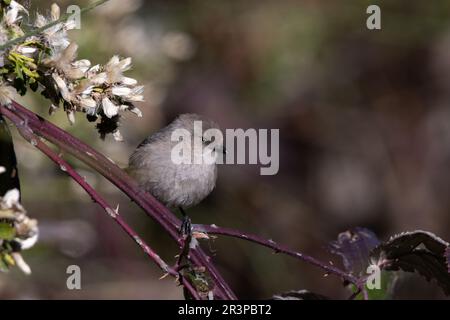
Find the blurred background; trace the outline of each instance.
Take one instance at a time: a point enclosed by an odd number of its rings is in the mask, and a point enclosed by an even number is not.
[[[327,245],[341,232],[357,226],[370,228],[383,240],[398,232],[420,229],[433,232],[450,241],[450,1],[379,1],[164,1],[112,0],[83,16],[81,30],[69,31],[70,36],[80,45],[78,58],[88,58],[93,64],[106,62],[114,54],[133,57],[134,68],[128,74],[145,85],[145,102],[139,105],[144,115],[142,119],[128,113],[122,120],[123,143],[114,142],[111,136],[102,142],[93,126],[80,116],[74,126],[69,125],[64,112],[47,116],[49,103],[33,92],[18,100],[99,150],[123,167],[127,165],[128,156],[143,139],[181,113],[195,112],[214,119],[224,128],[280,128],[280,170],[276,176],[260,176],[258,165],[221,165],[216,189],[204,202],[188,211],[194,223],[210,223],[245,230],[277,241],[326,261],[341,262],[327,251]],[[0,298],[47,299],[111,298],[138,299],[165,299],[182,298],[182,290],[169,278],[158,280],[162,273],[97,205],[56,166],[20,138],[13,129],[24,202],[30,216],[40,220],[40,242],[22,255],[34,271],[29,277],[16,270],[0,275]],[[346,298],[350,293],[335,276],[325,277],[322,271],[304,263],[241,240],[220,237],[203,246],[240,298],[266,298],[283,291],[305,289],[336,298]],[[176,247],[157,225],[107,181],[84,165],[72,161],[82,174],[112,203],[120,205],[120,212],[167,261],[175,262]],[[399,275],[395,298],[439,298],[443,295],[438,287],[412,275]],[[382,30],[371,31],[366,28],[366,7],[371,4],[380,4]],[[82,290],[68,290],[66,268],[72,264],[80,265],[82,274]],[[24,1],[34,11],[48,14],[51,1]],[[87,1],[57,1],[63,12],[70,5],[87,5]]]

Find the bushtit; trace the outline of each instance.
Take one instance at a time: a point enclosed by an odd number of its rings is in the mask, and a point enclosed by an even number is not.
[[[222,137],[220,134],[220,141],[215,141],[211,143],[213,139],[204,134],[208,129],[219,129],[218,125],[214,122],[203,118],[196,114],[181,114],[172,123],[153,134],[143,141],[132,154],[129,160],[129,172],[136,180],[143,189],[150,193],[167,206],[179,208],[185,218],[184,209],[188,208],[197,204],[201,201],[214,189],[217,177],[217,167],[215,162],[201,161],[204,163],[194,163],[195,156],[204,161],[206,153],[216,158],[224,153]],[[190,163],[177,163],[174,158],[173,149],[181,145],[190,151]],[[177,129],[186,129],[180,131],[188,133],[188,137],[176,139],[178,131]],[[200,123],[202,130],[197,130]],[[197,129],[193,129],[196,122]],[[196,145],[194,141],[201,141]]]

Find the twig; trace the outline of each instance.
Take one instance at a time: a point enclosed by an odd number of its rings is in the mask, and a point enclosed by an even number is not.
[[[29,125],[35,133],[41,136],[88,165],[108,179],[132,199],[150,216],[161,225],[183,249],[184,243],[178,232],[181,221],[169,210],[148,193],[143,192],[127,174],[108,159],[98,152],[53,124],[38,116],[26,108],[13,101],[12,111],[22,118],[27,120]],[[256,243],[301,260],[325,270],[327,273],[336,275],[349,282],[358,285],[358,279],[352,275],[334,266],[327,264],[307,255],[290,249],[271,240],[264,239],[258,236],[231,229],[205,225],[194,225],[194,231],[196,231],[229,236],[242,239]],[[203,266],[207,269],[216,285],[216,293],[219,298],[228,299],[235,299],[236,297],[208,257],[201,248],[190,249],[190,257],[197,266]]]
[[[361,293],[361,289],[359,288],[357,288],[349,297],[347,300],[354,300],[358,295],[359,294]]]
[[[316,266],[324,270],[330,274],[334,274],[351,283],[358,285],[358,279],[352,275],[332,265],[325,263],[305,254],[290,249],[270,239],[265,239],[259,236],[232,229],[220,227],[213,225],[209,225],[193,224],[193,231],[202,232],[209,234],[223,235],[246,240],[273,249],[277,253],[283,253],[292,257],[299,259]]]
[[[151,195],[142,191],[136,183],[121,169],[110,160],[92,148],[58,127],[47,121],[21,105],[14,101],[10,106],[11,111],[25,121],[34,133],[44,138],[57,146],[62,150],[72,155],[94,169],[110,181],[126,194],[143,209],[145,213],[159,223],[182,248],[184,243],[178,232],[180,221],[173,213],[160,203]],[[200,247],[190,250],[190,257],[193,263],[198,266],[204,266],[215,283],[215,297],[221,299],[236,299],[236,296],[226,282],[212,263],[210,257],[206,255]]]
[[[113,209],[73,168],[63,159],[37,137],[24,121],[7,109],[2,107],[1,112],[4,115],[14,123],[22,137],[38,149],[59,166],[61,170],[67,174],[87,192],[95,202],[101,206],[105,211],[140,247],[149,258],[164,272],[176,278],[180,276],[182,284],[190,293],[197,300],[201,299],[199,295],[188,280],[171,267],[148,245],[139,236],[122,218],[119,214],[117,210]]]

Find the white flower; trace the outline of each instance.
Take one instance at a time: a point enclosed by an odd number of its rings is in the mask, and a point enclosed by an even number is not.
[[[91,94],[94,87],[93,86],[89,86],[85,88],[84,89],[81,93],[82,96],[89,96]]]
[[[104,72],[103,72],[96,75],[92,76],[92,78],[90,78],[92,84],[95,85],[100,85],[104,84],[107,80],[107,74]]]
[[[0,84],[0,104],[3,105],[7,105],[11,104],[13,98],[16,91],[14,88],[8,85],[1,83]]]
[[[116,55],[115,54],[105,66],[104,69],[107,75],[107,79],[109,83],[120,83],[123,79],[124,77],[122,73],[130,69],[131,67],[131,58],[127,58],[120,60],[120,58]],[[127,81],[131,81],[128,78]]]
[[[60,52],[53,55],[49,58],[44,60],[44,64],[55,68],[56,69],[67,78],[71,80],[76,80],[81,78],[85,76],[90,66],[90,61],[86,59],[74,61],[77,55],[78,45],[73,42]]]
[[[12,252],[11,255],[13,258],[17,266],[20,269],[26,274],[28,275],[31,274],[31,269],[29,266],[24,260],[19,252]]]
[[[53,104],[51,104],[49,108],[49,115],[53,115],[54,113],[58,108],[58,106],[56,106]]]
[[[141,110],[136,107],[132,108],[134,109],[130,109],[131,112],[136,114],[138,117],[142,117],[143,116]]]
[[[126,85],[131,86],[133,86],[137,84],[138,83],[137,80],[129,77],[122,77],[121,82]]]
[[[87,75],[89,78],[96,75],[100,70],[101,68],[99,64],[93,66],[88,70]]]
[[[75,24],[71,21],[63,23],[59,23],[43,31],[43,34],[45,39],[56,54],[65,49],[70,43],[67,37],[67,31],[76,28]],[[51,22],[56,21],[60,18],[60,10],[58,5],[53,4],[51,8],[51,15],[50,20],[39,14],[38,14],[35,22],[35,26],[39,28],[44,26]]]
[[[0,166],[0,174],[4,173],[5,171],[6,173],[6,168],[2,166]]]
[[[60,17],[60,10],[59,6],[55,3],[54,2],[51,6],[51,17],[52,21],[55,21],[59,19]]]
[[[17,189],[14,189],[7,191],[5,195],[3,196],[2,201],[4,205],[6,208],[10,208],[14,206],[15,205],[19,204],[20,194],[19,190]]]
[[[27,54],[31,54],[37,51],[37,48],[26,46],[20,46],[17,51],[18,51],[22,54],[27,55]]]
[[[11,221],[11,225],[15,231],[14,241],[19,244],[18,250],[29,249],[37,242],[39,232],[37,220],[28,218],[25,210],[19,202],[20,196],[18,189],[11,189],[2,197],[0,197],[0,216]],[[19,268],[25,273],[27,274],[31,273],[31,269],[23,259],[20,253],[16,249],[13,252],[7,251],[14,261],[11,265],[15,264]],[[3,240],[7,242],[11,240]]]
[[[119,106],[118,106],[111,102],[112,101],[108,98],[106,97],[102,99],[102,105],[104,114],[109,118],[111,118],[116,115],[117,115],[119,110]]]
[[[125,98],[130,101],[136,102],[140,102],[144,101],[143,93],[144,87],[145,86],[137,86],[131,90],[130,94],[128,94]]]
[[[29,249],[35,245],[39,237],[39,235],[37,227],[36,227],[33,233],[34,233],[32,236],[26,239],[22,240],[18,240],[19,244],[20,242],[21,248],[22,250],[26,250]]]
[[[80,70],[84,73],[86,73],[88,71],[91,64],[91,62],[90,61],[86,59],[81,59],[83,60],[79,60],[71,63],[72,67]]]
[[[34,23],[35,27],[39,28],[45,26],[47,23],[47,19],[42,15],[38,13],[37,12],[35,21]]]
[[[94,99],[89,97],[90,98],[81,98],[79,99],[80,103],[81,106],[85,108],[95,108],[97,105],[97,103]]]
[[[116,130],[113,134],[113,136],[116,142],[117,141],[122,142],[123,140],[123,138],[119,130]]]
[[[132,89],[127,87],[121,86],[114,86],[111,91],[113,95],[120,96],[126,96],[131,94],[132,93]]]
[[[75,116],[74,111],[70,110],[68,111],[67,112],[67,116],[68,120],[71,125],[75,124]]]
[[[57,73],[53,73],[52,76],[52,77],[57,85],[62,96],[66,101],[70,101],[71,100],[71,96],[69,92],[69,90],[65,82]]]
[[[19,16],[18,16],[20,12],[25,12],[28,16],[28,11],[21,5],[15,1],[14,0],[10,2],[8,9],[4,17],[4,19],[7,25],[11,25],[15,23],[17,20]]]

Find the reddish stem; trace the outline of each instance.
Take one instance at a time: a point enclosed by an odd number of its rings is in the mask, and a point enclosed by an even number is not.
[[[145,212],[164,228],[175,241],[182,247],[184,243],[178,232],[180,221],[173,213],[160,203],[151,195],[142,191],[136,183],[121,169],[110,160],[92,148],[58,127],[47,121],[21,105],[14,101],[9,109],[15,114],[27,122],[27,125],[32,129],[34,133],[44,138],[88,165],[101,174],[119,188],[141,207]],[[215,294],[218,299],[236,299],[236,296],[210,260],[210,257],[206,255],[202,249],[199,247],[190,251],[190,258],[195,265],[200,266],[204,266],[215,283]],[[6,108],[0,106],[0,110]]]
[[[320,261],[315,258],[297,251],[292,250],[285,246],[277,243],[271,239],[265,239],[259,236],[228,228],[219,227],[214,225],[208,225],[194,224],[193,227],[194,231],[210,234],[223,235],[245,240],[273,249],[277,253],[283,253],[292,257],[299,259],[316,266],[324,270],[330,274],[334,274],[351,283],[358,284],[358,279],[352,275],[332,265]]]
[[[25,120],[33,131],[90,166],[113,183],[141,207],[144,211],[161,225],[182,248],[184,241],[179,235],[178,230],[181,222],[174,214],[149,194],[142,191],[134,181],[122,170],[104,156],[58,127],[49,122],[14,101],[11,111]],[[258,236],[231,229],[205,225],[195,225],[193,230],[213,234],[219,234],[247,240],[259,244],[301,260],[321,268],[330,274],[334,274],[351,283],[358,285],[358,279],[336,267],[322,262],[312,257],[290,249],[271,240],[264,239]],[[201,248],[191,250],[189,257],[197,266],[204,266],[210,274],[216,285],[215,293],[218,298],[227,299],[236,299],[236,297],[215,267],[210,261],[210,257],[205,254]]]
[[[67,174],[76,182],[90,195],[94,202],[98,203],[113,220],[135,241],[149,258],[164,272],[176,278],[179,276],[179,273],[172,268],[147,244],[144,241],[122,218],[117,211],[112,208],[103,197],[98,194],[70,165],[37,137],[29,127],[17,116],[5,108],[2,108],[0,112],[14,123],[22,137],[38,149],[59,166],[61,170]],[[181,281],[183,285],[197,301],[201,299],[198,293],[184,276],[182,276]]]

